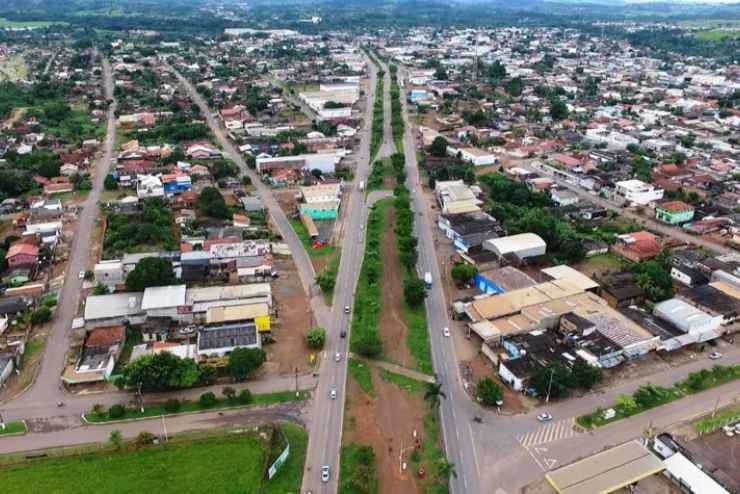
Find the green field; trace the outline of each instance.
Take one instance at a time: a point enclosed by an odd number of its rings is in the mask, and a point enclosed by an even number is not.
[[[253,493],[281,494],[298,492],[300,488],[307,438],[304,430],[295,425],[283,424],[282,428],[291,445],[291,455],[278,474],[268,482],[263,475],[268,462],[267,446],[256,433],[221,435],[204,439],[191,439],[175,440],[163,445],[138,448],[127,443],[120,452],[110,450],[24,463],[4,468],[0,473],[4,492],[51,492],[61,494],[144,492],[171,493],[175,494],[211,492],[240,494]]]
[[[45,28],[54,25],[68,25],[68,22],[52,21],[11,21],[4,18],[0,18],[0,29],[5,28]]]
[[[700,41],[711,42],[720,42],[726,39],[740,37],[740,31],[714,30],[708,31],[700,31],[695,34],[695,38]]]
[[[0,81],[7,81],[14,82],[28,78],[28,66],[22,54],[10,57],[4,58],[0,58]]]

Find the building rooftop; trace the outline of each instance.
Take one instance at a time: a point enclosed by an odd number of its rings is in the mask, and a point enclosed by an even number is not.
[[[149,287],[145,289],[142,300],[142,311],[169,308],[185,305],[186,285],[182,285],[174,285],[153,287]]]
[[[244,346],[251,346],[256,344],[258,337],[256,325],[251,322],[246,324],[232,324],[228,325],[204,327],[199,329],[198,346],[198,350],[208,350]]]
[[[143,293],[140,292],[130,293],[120,293],[105,295],[92,295],[87,297],[85,305],[84,316],[85,320],[105,319],[119,317],[124,317],[129,315],[140,314],[142,311],[142,303]]]

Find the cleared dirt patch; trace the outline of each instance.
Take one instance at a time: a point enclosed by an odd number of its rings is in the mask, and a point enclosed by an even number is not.
[[[379,324],[379,331],[385,357],[394,362],[407,367],[414,367],[414,360],[409,351],[406,344],[406,334],[407,328],[403,315],[403,283],[400,264],[395,235],[395,208],[386,209],[385,230],[382,237],[383,267],[382,284],[381,288],[382,300]]]
[[[310,328],[313,322],[313,317],[308,302],[295,266],[291,258],[276,256],[273,264],[280,274],[279,278],[272,283],[274,302],[278,310],[278,315],[275,319],[272,330],[275,343],[263,346],[268,358],[265,366],[268,373],[282,375],[291,375],[297,367],[300,374],[309,371],[311,353],[305,342],[304,337],[306,330]]]
[[[401,473],[399,466],[399,450],[413,445],[413,433],[415,429],[418,435],[423,434],[423,426],[427,405],[423,400],[423,393],[410,394],[398,386],[383,379],[377,369],[371,366],[374,396],[370,396],[362,391],[354,378],[348,378],[348,422],[346,426],[343,440],[345,444],[356,443],[370,445],[375,452],[378,484],[378,493],[406,494],[420,491],[409,457],[411,450],[405,452],[404,459],[407,463],[407,469]]]

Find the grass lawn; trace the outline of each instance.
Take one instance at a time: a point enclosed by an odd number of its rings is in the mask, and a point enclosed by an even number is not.
[[[252,395],[252,400],[248,403],[242,403],[237,400],[230,402],[225,399],[218,400],[213,406],[205,408],[200,405],[197,401],[193,402],[183,402],[179,410],[175,412],[168,412],[165,408],[163,404],[146,405],[143,413],[137,409],[127,408],[125,416],[117,419],[111,419],[107,413],[103,415],[97,415],[92,412],[86,413],[86,419],[91,423],[102,423],[141,418],[147,418],[171,415],[177,413],[183,413],[202,412],[233,408],[250,406],[265,405],[269,405],[293,401],[304,401],[307,397],[306,391],[299,391],[298,398],[293,390],[275,393],[259,394]]]
[[[120,452],[110,450],[23,463],[3,469],[2,475],[4,492],[52,492],[62,494],[141,492],[176,493],[216,492],[221,493],[269,493],[280,494],[299,491],[305,455],[306,434],[299,427],[282,425],[283,430],[291,442],[291,457],[272,481],[264,480],[264,471],[268,461],[267,446],[258,434],[221,434],[203,439],[176,439],[163,445],[137,448],[127,443]]]
[[[708,31],[703,31],[695,33],[695,39],[706,42],[720,42],[726,39],[738,37],[740,36],[740,31],[714,30]]]
[[[432,361],[425,309],[424,305],[414,308],[410,307],[404,300],[403,315],[407,325],[406,344],[416,363],[416,369],[426,374],[431,375],[434,373]]]
[[[14,421],[5,423],[5,429],[0,429],[0,436],[4,435],[15,434],[26,432],[26,428],[24,423],[20,421]]]
[[[311,240],[306,229],[302,222],[298,219],[292,218],[294,219],[290,219],[290,224],[306,250],[309,256],[313,257],[324,256],[334,253],[334,247],[329,245],[319,248],[313,248],[312,245]]]
[[[336,280],[341,258],[341,249],[336,249],[335,253],[331,257],[327,263],[324,270],[324,274],[329,274]],[[333,288],[330,290],[322,291],[325,303],[329,306],[333,305],[333,300],[334,290]]]
[[[740,407],[732,407],[721,411],[713,417],[710,415],[693,423],[694,428],[698,433],[703,434],[714,432],[724,426],[724,425],[733,424],[740,421]]]
[[[409,393],[414,394],[422,392],[424,389],[425,383],[416,380],[384,369],[380,369],[381,376],[383,380],[393,383],[400,387]]]
[[[612,270],[620,270],[622,267],[622,261],[618,257],[610,253],[602,254],[587,258],[584,262],[590,266]]]
[[[340,477],[338,490],[339,494],[377,494],[378,490],[374,451],[371,446],[355,443],[342,446],[340,458]]]
[[[358,383],[363,392],[372,395],[374,390],[373,386],[372,375],[367,365],[359,360],[350,358],[348,362],[348,367],[349,373]]]
[[[45,28],[54,25],[62,25],[66,26],[69,23],[58,21],[14,21],[8,20],[4,18],[0,18],[0,28]]]

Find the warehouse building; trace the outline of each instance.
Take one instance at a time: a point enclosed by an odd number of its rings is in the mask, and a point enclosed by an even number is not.
[[[700,343],[718,338],[722,333],[721,325],[722,321],[722,316],[712,316],[677,298],[673,298],[657,304],[654,306],[654,314],[664,320],[681,330],[687,336],[681,339],[684,345],[691,343]]]
[[[523,234],[513,235],[487,240],[483,242],[484,249],[490,250],[501,259],[506,258],[510,258],[521,261],[525,259],[539,257],[545,255],[546,251],[546,244],[542,238],[533,233],[521,233]]]

